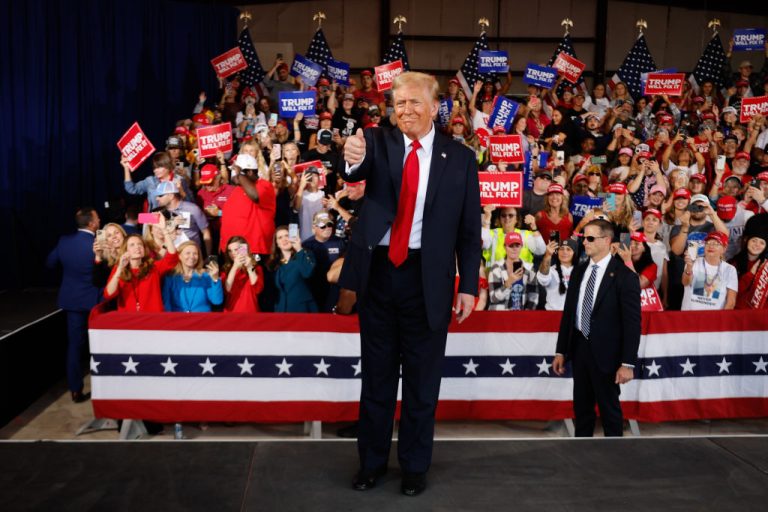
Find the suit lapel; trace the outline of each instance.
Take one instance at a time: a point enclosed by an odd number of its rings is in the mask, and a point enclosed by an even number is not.
[[[434,126],[435,134],[433,145],[428,183],[425,202],[425,211],[429,210],[433,202],[440,181],[445,173],[445,167],[447,163],[447,153],[446,151],[449,139],[441,133]]]
[[[387,146],[387,153],[390,173],[394,190],[395,204],[399,201],[399,196],[401,188],[405,147],[402,132],[397,128],[390,130],[387,136],[391,138],[390,142]]]
[[[607,291],[612,285],[615,279],[616,267],[619,263],[617,257],[611,257],[611,259],[604,274],[593,305],[593,312],[598,308],[602,300],[607,293]]]

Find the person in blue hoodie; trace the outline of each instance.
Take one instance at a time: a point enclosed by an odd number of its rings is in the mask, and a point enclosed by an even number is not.
[[[164,309],[170,312],[211,312],[213,306],[218,306],[222,304],[224,299],[223,289],[219,274],[219,265],[214,261],[210,261],[203,272],[203,260],[199,246],[192,241],[183,242],[178,248],[179,262],[173,272],[164,278],[162,290]]]

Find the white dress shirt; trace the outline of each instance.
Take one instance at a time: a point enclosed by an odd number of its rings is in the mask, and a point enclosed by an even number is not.
[[[414,215],[410,233],[409,244],[410,249],[421,249],[421,237],[423,216],[432,157],[432,152],[435,134],[434,124],[428,133],[423,137],[418,140],[421,146],[417,153],[419,164],[419,177]],[[412,141],[407,136],[403,134],[405,149],[402,165],[404,165],[407,158],[410,153]],[[388,246],[390,242],[391,229],[390,227],[379,242],[378,245]],[[357,169],[360,164],[351,166],[347,163],[346,173],[349,174]]]
[[[610,263],[612,255],[609,253],[597,263],[590,258],[588,266],[580,284],[579,299],[578,299],[576,315],[576,328],[583,333],[581,326],[581,318],[583,303],[587,285],[592,271],[592,267],[595,263],[598,265],[596,278],[593,292],[592,303],[594,310],[594,301],[596,297],[608,265]]]

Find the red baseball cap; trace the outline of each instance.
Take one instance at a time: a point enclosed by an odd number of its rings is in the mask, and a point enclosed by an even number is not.
[[[288,69],[288,65],[285,63],[281,63],[277,68],[277,70]]]
[[[659,210],[652,208],[648,208],[642,213],[642,217],[644,218],[649,215],[650,215],[657,217],[660,221],[662,218],[662,214]]]
[[[637,157],[639,161],[640,158],[651,159],[653,155],[651,152],[647,151],[641,151],[637,153]]]
[[[701,114],[701,119],[703,120],[710,119],[708,120],[713,120],[717,119],[717,117],[713,112],[709,111],[708,111]]]
[[[330,84],[329,80],[326,78],[323,77],[318,80],[316,85],[319,86],[329,86]]]
[[[198,114],[194,116],[193,115],[192,120],[193,122],[198,124],[209,125],[210,121],[208,117],[204,114]]]
[[[750,85],[748,81],[742,79],[735,82],[736,87],[749,87],[749,85]]]
[[[448,84],[453,83],[460,86],[460,82],[456,77],[452,77],[454,78],[449,79]]]
[[[749,153],[745,151],[740,151],[739,153],[738,151],[734,157],[734,161],[736,159],[745,159],[749,161],[751,158]]]
[[[547,190],[547,194],[555,193],[564,194],[564,190],[562,186],[558,183],[554,183],[550,185],[549,186]]]
[[[608,186],[608,192],[610,192],[616,194],[625,195],[627,192],[627,188],[625,184],[621,183],[613,183]]]
[[[674,192],[673,197],[673,199],[684,198],[689,199],[689,201],[691,197],[691,193],[688,189],[684,188],[679,188]]]
[[[466,126],[464,119],[460,116],[456,116],[451,120],[451,124],[460,124]]]
[[[184,126],[177,126],[174,130],[174,134],[184,135],[188,135],[189,134],[189,130]]]
[[[658,122],[659,124],[663,124],[674,123],[674,117],[670,115],[666,114],[663,114],[658,116]]]
[[[630,238],[635,241],[643,243],[647,242],[647,239],[643,232],[638,231],[634,231],[633,233],[632,231]]]
[[[690,180],[698,180],[704,183],[704,184],[708,183],[705,175],[700,173],[695,173],[690,176]]]
[[[717,214],[719,218],[726,222],[732,220],[735,216],[737,212],[737,198],[730,196],[721,196],[717,202]]]
[[[702,97],[700,96],[694,96],[692,100],[693,103],[704,103],[705,101],[706,100]]]
[[[711,240],[715,240],[720,243],[723,247],[727,247],[729,238],[726,234],[717,231],[713,231],[708,234],[705,239],[705,242]]]
[[[327,112],[324,112],[320,113],[319,118],[321,120],[328,120],[332,119],[332,115],[331,113],[326,111]]]
[[[502,134],[507,132],[506,131],[504,127],[505,126],[497,125],[492,128],[493,134],[502,133]]]
[[[200,171],[200,184],[211,184],[218,173],[218,168],[213,164],[205,164]]]
[[[366,69],[360,72],[360,76],[372,76],[372,72],[371,71]]]
[[[574,185],[580,182],[584,182],[588,181],[588,179],[586,175],[582,174],[578,174],[573,178],[572,183]]]
[[[514,231],[510,231],[505,236],[505,247],[513,244],[522,245],[523,241],[522,236],[518,233]]]
[[[761,181],[768,182],[768,172],[764,172],[766,171],[759,173],[755,178]]]

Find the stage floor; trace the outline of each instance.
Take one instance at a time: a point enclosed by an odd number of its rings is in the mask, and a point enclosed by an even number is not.
[[[426,493],[412,499],[399,494],[400,473],[393,455],[389,472],[374,490],[360,493],[349,488],[357,462],[355,444],[347,441],[241,442],[165,442],[159,443],[103,442],[0,442],[0,490],[3,511],[28,510],[204,510],[208,511],[255,510],[305,511],[374,510],[381,511],[470,510],[641,511],[731,510],[740,512],[765,510],[768,493],[768,437],[713,437],[705,438],[479,441],[437,441]]]

